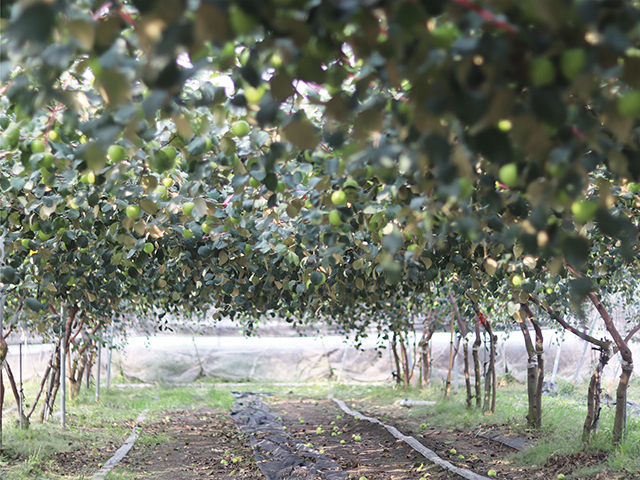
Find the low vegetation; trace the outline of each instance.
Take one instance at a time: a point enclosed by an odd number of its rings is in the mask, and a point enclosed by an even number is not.
[[[0,458],[0,476],[13,479],[75,479],[90,478],[111,455],[132,431],[138,413],[149,407],[149,421],[157,420],[171,422],[171,411],[211,407],[226,415],[233,403],[232,390],[242,389],[271,394],[270,399],[326,399],[330,394],[347,402],[349,406],[391,424],[395,422],[415,435],[425,431],[425,426],[447,429],[461,428],[471,431],[500,427],[531,441],[531,446],[522,452],[506,454],[503,463],[515,466],[545,465],[556,458],[584,455],[601,459],[599,463],[575,470],[570,478],[587,478],[604,471],[640,473],[640,417],[634,414],[629,415],[626,436],[618,446],[612,447],[610,427],[615,407],[603,406],[600,431],[586,447],[581,440],[582,423],[586,412],[585,400],[587,385],[561,384],[558,395],[543,397],[543,429],[537,430],[529,429],[525,418],[528,408],[526,386],[513,384],[499,387],[497,393],[500,408],[492,415],[485,415],[481,411],[467,409],[463,392],[446,401],[440,386],[406,392],[386,385],[350,385],[330,383],[307,384],[294,387],[268,384],[254,384],[242,386],[201,383],[185,387],[114,388],[102,392],[100,402],[96,403],[92,392],[83,391],[69,406],[67,429],[63,430],[55,420],[44,423],[35,423],[27,430],[19,430],[14,423],[15,412],[5,413],[5,447]],[[137,446],[151,445],[169,441],[161,434],[148,435],[143,426]],[[417,400],[433,400],[436,404],[411,408],[399,407],[397,401],[406,397]],[[68,453],[81,451],[83,459],[92,459],[96,463],[74,466]],[[631,401],[640,400],[640,390],[632,384],[629,397]],[[124,470],[115,472],[111,478],[132,479]]]

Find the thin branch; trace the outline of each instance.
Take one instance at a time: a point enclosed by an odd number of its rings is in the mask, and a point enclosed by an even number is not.
[[[556,321],[564,328],[580,338],[603,349],[609,349],[611,341],[606,340],[600,340],[593,337],[586,333],[579,330],[568,323],[561,317],[559,313],[549,306],[545,306],[538,298],[530,294],[529,296],[530,300],[537,304],[541,308],[549,314],[551,318]]]

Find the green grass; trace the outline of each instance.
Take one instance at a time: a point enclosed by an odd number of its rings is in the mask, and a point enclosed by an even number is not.
[[[559,384],[561,396],[543,396],[543,428],[538,432],[531,432],[526,425],[527,399],[525,386],[510,383],[498,389],[495,415],[486,415],[476,409],[468,410],[465,404],[464,388],[450,400],[444,400],[441,385],[434,385],[424,390],[412,388],[409,392],[386,385],[358,385],[327,382],[311,383],[293,387],[263,383],[255,383],[243,387],[231,385],[218,388],[208,381],[187,387],[115,388],[101,390],[100,404],[95,402],[94,391],[83,389],[79,397],[68,403],[68,428],[62,431],[57,420],[42,424],[34,420],[29,430],[22,431],[14,426],[15,414],[5,415],[4,452],[0,459],[0,473],[4,478],[49,480],[65,478],[78,480],[91,477],[99,468],[98,464],[87,468],[85,475],[62,477],[48,471],[57,453],[100,445],[109,440],[119,445],[130,434],[132,423],[143,409],[149,408],[149,417],[166,414],[170,409],[203,406],[230,410],[234,400],[229,391],[237,389],[273,394],[277,397],[322,399],[331,394],[362,410],[390,406],[402,398],[436,401],[435,405],[396,410],[399,414],[445,428],[451,428],[462,425],[472,429],[496,425],[507,425],[523,435],[533,434],[537,439],[534,446],[507,459],[511,464],[524,466],[543,465],[552,455],[567,455],[583,451],[587,453],[609,452],[607,465],[586,468],[574,473],[574,477],[587,477],[608,468],[618,472],[640,473],[640,418],[629,415],[627,433],[623,442],[615,447],[610,443],[614,412],[613,408],[603,407],[601,414],[600,432],[586,448],[581,441],[582,426],[586,413],[586,385],[575,385],[565,382]],[[162,437],[145,435],[144,430],[137,442],[144,444],[167,441]],[[629,400],[639,402],[640,387],[633,383],[629,391]],[[108,476],[113,480],[132,480],[133,474],[121,471]],[[27,385],[27,392],[34,390],[38,385]]]
[[[614,471],[635,474],[640,473],[640,418],[629,416],[626,437],[620,445],[614,447],[611,442],[611,432],[615,412],[613,407],[603,406],[600,418],[600,430],[596,437],[586,446],[581,442],[582,428],[586,414],[587,384],[574,385],[560,381],[557,396],[543,396],[543,427],[538,431],[531,431],[526,424],[527,406],[526,386],[511,383],[497,389],[496,412],[492,415],[486,415],[477,409],[467,410],[463,384],[458,394],[448,401],[444,399],[441,386],[433,386],[424,390],[413,388],[406,392],[402,389],[395,389],[390,386],[342,385],[327,383],[312,384],[294,388],[264,385],[252,386],[252,390],[269,392],[292,398],[325,398],[329,393],[361,409],[388,406],[405,397],[417,400],[434,400],[436,405],[415,407],[403,410],[405,416],[417,419],[426,419],[430,425],[451,428],[462,426],[475,429],[490,426],[507,425],[524,437],[532,435],[536,438],[534,445],[525,451],[510,455],[506,461],[521,466],[543,465],[552,456],[568,455],[583,452],[590,454],[605,452],[609,455],[606,463],[600,466],[584,468],[575,472],[572,478],[585,478],[609,468]],[[628,393],[628,400],[640,403],[640,387],[633,382]]]
[[[149,409],[148,418],[174,408],[192,408],[196,406],[218,407],[229,411],[234,401],[228,390],[218,390],[211,383],[184,387],[122,388],[101,389],[100,403],[95,402],[95,391],[82,390],[77,398],[67,402],[67,429],[61,429],[59,421],[54,419],[42,424],[35,420],[38,410],[34,414],[30,428],[22,431],[15,425],[16,411],[4,416],[3,453],[0,457],[0,475],[13,480],[34,479],[50,480],[55,479],[79,479],[89,478],[100,468],[99,464],[86,467],[90,472],[83,475],[63,477],[49,471],[56,454],[83,448],[97,447],[109,441],[117,445],[122,444],[131,432],[132,423],[145,408]],[[143,443],[162,442],[163,438],[152,437],[142,434],[138,441]],[[127,473],[122,473],[108,478],[128,480]],[[27,385],[24,393],[35,392],[36,385]],[[56,404],[56,412],[60,410]]]

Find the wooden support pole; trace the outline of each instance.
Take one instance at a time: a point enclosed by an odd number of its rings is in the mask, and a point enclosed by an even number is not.
[[[66,359],[66,329],[61,332],[62,336],[60,350],[60,375],[61,397],[61,402],[60,406],[61,410],[61,427],[66,429],[66,364],[65,366]],[[62,305],[60,314],[62,323],[66,324],[65,314],[67,313],[64,305]]]

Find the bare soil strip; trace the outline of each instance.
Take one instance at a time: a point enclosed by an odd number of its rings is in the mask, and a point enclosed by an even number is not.
[[[449,480],[460,477],[428,461],[406,443],[395,438],[390,432],[380,425],[364,421],[355,421],[341,410],[337,404],[328,400],[276,398],[265,399],[271,409],[278,414],[292,439],[303,442],[337,462],[350,479],[357,479],[364,477],[368,480],[415,480],[422,477],[427,477],[431,480]]]
[[[487,477],[479,475],[469,470],[460,468],[441,458],[434,452],[423,445],[413,437],[404,435],[394,427],[386,425],[375,418],[365,416],[358,412],[349,409],[344,402],[336,398],[330,397],[333,401],[337,403],[344,412],[354,417],[368,421],[372,423],[381,425],[385,428],[397,439],[402,440],[429,460],[434,463],[468,480],[491,480]]]
[[[129,472],[135,479],[164,480],[191,480],[196,479],[235,480],[265,480],[256,464],[252,450],[247,444],[247,437],[236,426],[228,412],[218,408],[199,407],[167,409],[145,423],[143,433],[132,451],[123,459],[118,468]]]

